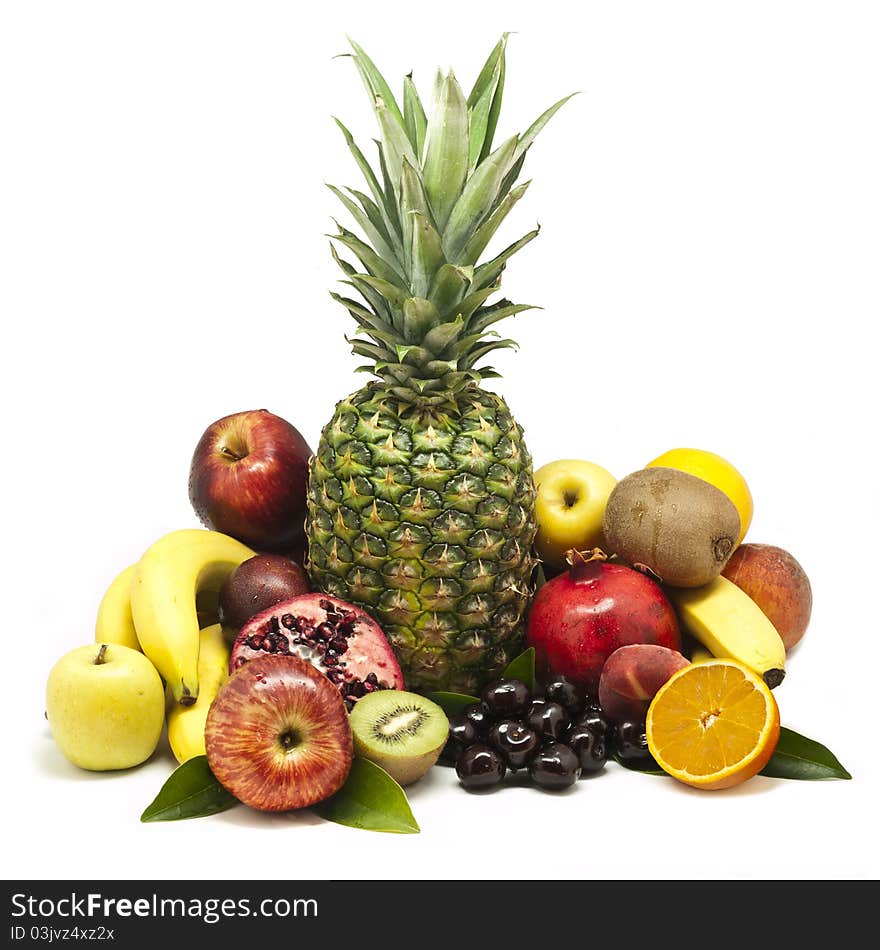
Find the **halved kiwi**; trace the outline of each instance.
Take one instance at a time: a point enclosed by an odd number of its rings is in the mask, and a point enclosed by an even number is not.
[[[401,785],[408,785],[420,779],[436,762],[447,740],[449,726],[446,714],[440,706],[418,694],[400,690],[380,690],[369,694],[358,700],[350,714],[350,720],[356,752],[383,768]]]

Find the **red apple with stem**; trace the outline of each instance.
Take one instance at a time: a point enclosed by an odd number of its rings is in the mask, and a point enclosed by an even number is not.
[[[227,534],[259,551],[286,552],[295,550],[303,541],[308,477],[308,462],[312,452],[302,435],[291,423],[264,409],[231,414],[212,423],[204,432],[195,449],[190,468],[189,497],[197,515],[207,528]]]

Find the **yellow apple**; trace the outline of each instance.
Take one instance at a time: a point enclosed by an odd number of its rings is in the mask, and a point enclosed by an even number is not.
[[[538,530],[535,542],[536,551],[547,566],[558,569],[566,567],[565,552],[570,549],[585,550],[602,545],[601,529],[607,500],[617,482],[616,478],[604,468],[589,461],[574,459],[563,459],[546,464],[537,470],[534,476],[537,490],[536,511]]]
[[[84,769],[99,771],[129,768],[148,759],[157,746],[164,725],[165,695],[161,678],[149,659],[138,651],[123,645],[94,643],[74,649],[59,659],[49,674],[46,696],[46,713],[53,736],[61,751],[70,762]]]

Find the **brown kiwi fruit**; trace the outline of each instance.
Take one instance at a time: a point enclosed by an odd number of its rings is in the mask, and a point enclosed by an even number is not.
[[[698,587],[708,583],[720,574],[737,545],[740,529],[739,513],[731,500],[715,486],[690,474],[670,468],[650,467],[633,473],[618,482],[608,499],[603,522],[603,531],[608,551],[630,565],[647,567],[663,582],[676,587]]]
[[[401,785],[408,785],[418,780],[436,763],[448,737],[449,724],[445,713],[439,705],[418,694],[400,690],[380,690],[368,694],[357,701],[349,716],[356,753],[380,766]]]

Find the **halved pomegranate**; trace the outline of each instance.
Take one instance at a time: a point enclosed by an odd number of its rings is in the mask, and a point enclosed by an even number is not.
[[[349,708],[361,697],[378,689],[404,689],[404,681],[402,672],[393,650],[381,629],[363,610],[338,598],[319,593],[308,593],[279,603],[255,615],[240,630],[232,647],[229,670],[231,674],[252,658],[265,654],[293,655],[308,661],[336,685]]]

